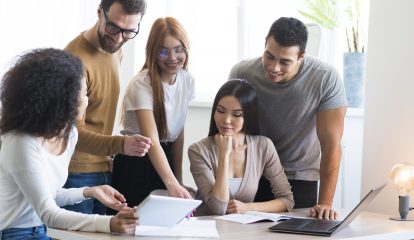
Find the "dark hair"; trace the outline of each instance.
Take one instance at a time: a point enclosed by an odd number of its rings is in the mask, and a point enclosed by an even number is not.
[[[101,0],[101,1],[100,5],[105,12],[107,12],[112,4],[115,2],[119,2],[122,6],[124,11],[128,14],[136,14],[141,13],[142,17],[145,14],[146,10],[146,1],[144,0]]]
[[[241,106],[243,112],[244,124],[242,131],[247,134],[254,135],[258,135],[260,131],[257,111],[258,107],[256,91],[250,83],[245,80],[239,79],[231,79],[223,85],[221,87],[218,91],[214,100],[212,110],[210,123],[210,127],[208,136],[213,136],[219,133],[214,119],[214,115],[217,108],[218,102],[224,97],[228,96],[232,96],[236,98],[239,102]]]
[[[4,134],[12,130],[14,130],[36,136],[41,136],[47,139],[55,137],[67,138],[78,114],[79,97],[83,75],[83,67],[80,59],[72,55],[61,50],[50,48],[43,49],[35,49],[26,53],[18,58],[16,64],[4,75],[0,91],[1,110],[0,127],[0,133]]]
[[[299,46],[300,52],[301,54],[305,52],[308,36],[308,32],[306,26],[299,20],[295,18],[281,17],[273,23],[266,37],[266,42],[269,37],[273,37],[281,46],[289,47],[294,46]]]

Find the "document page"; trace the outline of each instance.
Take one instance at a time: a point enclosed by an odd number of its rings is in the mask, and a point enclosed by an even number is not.
[[[210,238],[218,238],[219,236],[216,227],[215,220],[184,220],[173,227],[162,227],[139,225],[137,226],[135,232],[135,236],[142,236],[165,237],[187,237]]]
[[[217,219],[235,222],[239,223],[246,224],[264,221],[272,221],[277,222],[277,221],[289,219],[290,217],[274,213],[259,212],[253,211],[249,211],[243,214],[231,214],[215,217]]]

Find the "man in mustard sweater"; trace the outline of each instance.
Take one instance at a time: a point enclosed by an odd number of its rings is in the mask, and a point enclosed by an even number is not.
[[[87,92],[89,103],[83,120],[77,123],[79,134],[79,139],[69,167],[69,176],[64,188],[110,184],[111,180],[110,165],[111,161],[110,156],[119,153],[135,156],[144,156],[151,145],[150,139],[139,135],[127,136],[112,136],[120,87],[119,78],[120,64],[122,56],[121,46],[129,40],[134,38],[138,33],[141,20],[146,10],[146,0],[101,0],[97,13],[98,17],[97,23],[90,29],[82,33],[74,39],[66,46],[65,50],[77,56],[82,60],[84,67],[84,75],[87,82]],[[90,199],[81,203],[64,207],[69,210],[86,213],[106,214],[106,207],[96,200]]]

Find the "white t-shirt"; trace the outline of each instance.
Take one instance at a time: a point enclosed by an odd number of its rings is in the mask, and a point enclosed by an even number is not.
[[[195,86],[193,74],[181,69],[177,72],[176,80],[174,84],[170,85],[163,82],[164,97],[167,123],[168,127],[168,134],[167,139],[162,139],[163,142],[174,142],[183,129],[187,113],[189,103],[195,96]],[[124,129],[120,132],[125,135],[142,134],[134,111],[144,109],[153,110],[153,94],[151,84],[151,79],[149,78],[147,70],[143,70],[136,75],[130,82],[125,93],[124,120]]]
[[[231,197],[233,198],[236,194],[240,187],[242,182],[242,178],[229,178],[229,188]]]
[[[69,163],[77,142],[78,136],[78,132],[74,126],[71,131],[67,147],[65,151],[60,155],[54,155],[47,151],[35,137],[30,135],[17,133],[13,131],[2,136],[2,144],[0,152],[0,231],[5,229],[14,228],[22,228],[38,226],[44,223],[50,227],[73,230],[77,230],[95,232],[110,232],[110,216],[106,216],[90,215],[68,211],[59,207],[66,205],[73,204],[84,200],[83,193],[84,188],[62,189],[67,179]]]

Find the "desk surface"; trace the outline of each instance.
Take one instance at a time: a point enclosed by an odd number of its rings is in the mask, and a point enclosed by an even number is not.
[[[414,222],[407,221],[405,222],[388,220],[390,216],[386,215],[367,212],[362,212],[358,218],[356,219],[346,228],[329,238],[316,236],[278,233],[271,232],[267,229],[276,223],[268,222],[248,224],[241,224],[220,220],[216,220],[216,224],[220,239],[235,239],[239,240],[250,239],[284,239],[288,240],[317,239],[340,239],[367,240],[371,239],[382,240],[414,239]],[[123,236],[119,236],[102,233],[92,233],[73,231],[61,230],[48,228],[48,234],[50,237],[63,240],[67,239],[90,240],[94,239],[111,240],[154,239],[163,239],[170,240],[173,238],[145,237]],[[305,216],[305,210],[295,210],[287,215]],[[213,219],[211,217],[200,217],[199,220]],[[345,211],[341,211],[341,217],[346,216]],[[189,239],[194,240],[197,238],[190,238]]]

